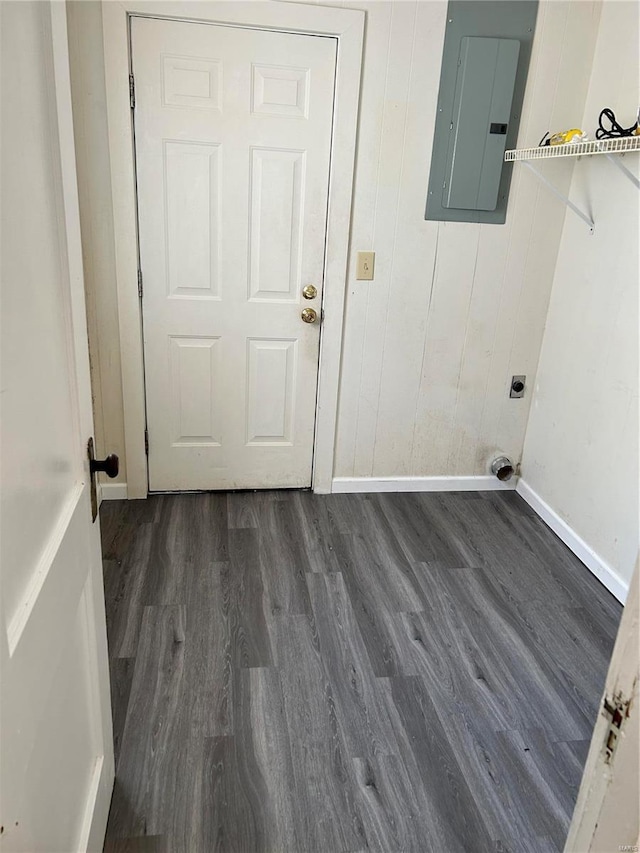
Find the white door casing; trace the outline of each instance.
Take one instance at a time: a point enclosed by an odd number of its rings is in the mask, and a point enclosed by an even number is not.
[[[314,430],[336,47],[335,39],[260,30],[134,17],[131,22],[140,255],[142,277],[146,394],[149,437],[149,489],[173,490],[310,486]],[[309,325],[300,318],[304,307],[316,310],[318,321]],[[314,299],[304,299],[301,290],[311,283],[318,291]]]
[[[335,37],[338,42],[331,161],[321,343],[313,477],[313,490],[328,493],[331,489],[337,417],[339,374],[341,354],[356,136],[365,12],[319,5],[284,2],[254,2],[232,3],[216,0],[108,0],[102,3],[109,148],[114,224],[117,291],[123,391],[127,490],[129,499],[147,496],[147,461],[144,448],[145,402],[140,302],[137,287],[138,257],[132,121],[129,99],[130,48],[129,27],[131,15],[146,15],[161,18],[183,19],[278,31]]]
[[[65,12],[64,3],[23,2],[1,4],[2,64],[2,442],[0,654],[0,852],[102,850],[114,774],[104,600],[102,581],[99,524],[92,525],[86,441],[93,432]]]

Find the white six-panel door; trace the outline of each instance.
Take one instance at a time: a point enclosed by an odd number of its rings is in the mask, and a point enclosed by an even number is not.
[[[135,82],[135,124],[147,414],[149,433],[149,484],[151,490],[293,487],[310,486],[311,480],[336,49],[335,39],[276,32],[134,17],[132,21],[132,59]],[[318,322],[306,325],[300,317],[304,307],[316,310]],[[311,283],[318,290],[315,299],[303,299],[302,289]]]
[[[92,524],[86,443],[93,430],[65,13],[64,3],[1,3],[2,113],[1,273],[2,323],[2,470],[0,598],[0,852],[51,853],[102,849],[114,772],[99,523]]]

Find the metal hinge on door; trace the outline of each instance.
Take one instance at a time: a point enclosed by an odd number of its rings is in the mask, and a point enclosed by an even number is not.
[[[605,763],[611,763],[612,762],[618,743],[621,730],[624,723],[628,716],[630,700],[624,700],[620,692],[616,696],[612,697],[605,696],[603,700],[603,709],[606,715],[610,718],[605,737]]]
[[[145,447],[145,453],[148,457],[149,453],[149,438],[148,429],[145,429],[144,437]]]
[[[138,290],[138,294],[141,299],[143,295],[143,293],[142,272],[139,268],[137,272]]]
[[[129,74],[129,86],[130,104],[130,108],[133,110],[135,107],[135,87],[134,78],[133,74]]]

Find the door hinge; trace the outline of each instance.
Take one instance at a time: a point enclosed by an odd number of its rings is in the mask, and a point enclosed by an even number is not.
[[[629,711],[630,700],[624,700],[620,692],[613,697],[604,696],[603,701],[603,711],[609,718],[609,723],[605,735],[605,763],[611,763],[615,754],[621,730],[625,720],[627,719]]]
[[[129,74],[129,85],[130,107],[133,110],[135,107],[135,87],[134,78],[133,74]]]
[[[143,295],[143,292],[142,273],[140,269],[138,269],[137,274],[138,290],[138,294],[141,299]]]
[[[148,457],[149,453],[149,436],[148,429],[145,429],[144,437],[145,449],[145,453]]]

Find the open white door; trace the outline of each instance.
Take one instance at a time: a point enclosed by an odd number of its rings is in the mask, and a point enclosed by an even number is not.
[[[114,774],[104,604],[98,523],[92,524],[86,445],[92,430],[92,417],[64,2],[0,4],[2,105],[1,142],[2,454],[0,652],[1,719],[0,742],[0,852],[102,850]]]
[[[565,849],[566,853],[615,853],[638,850],[639,836],[640,771],[640,711],[639,707],[640,655],[640,559],[638,560],[622,617],[605,684],[604,696],[601,704]]]

